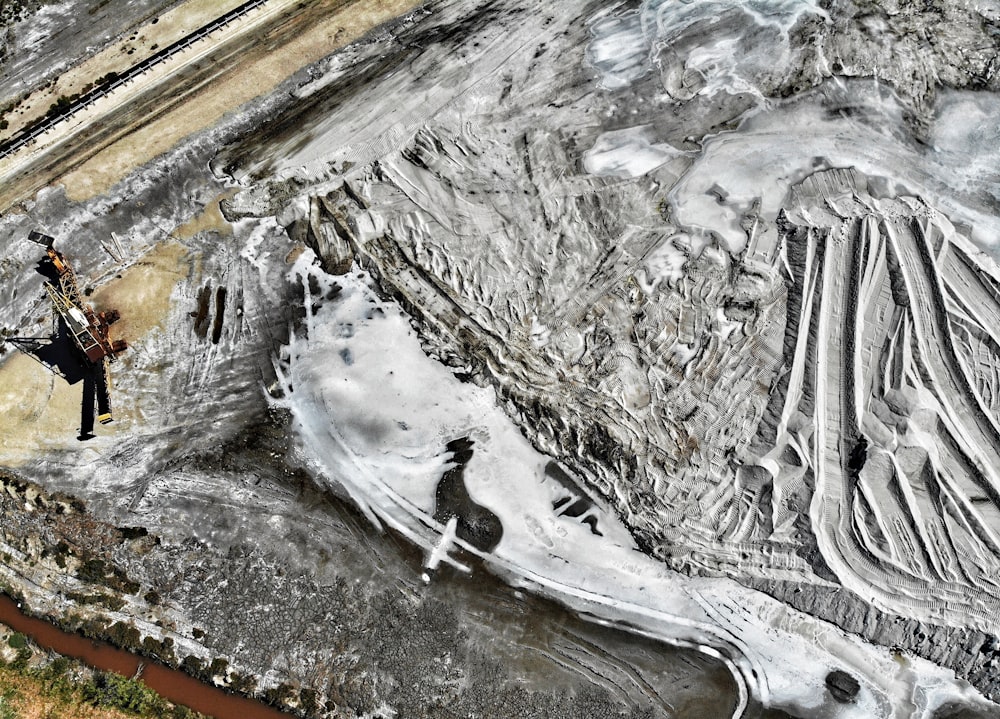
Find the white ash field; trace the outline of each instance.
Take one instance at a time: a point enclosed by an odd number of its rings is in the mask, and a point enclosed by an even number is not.
[[[273,88],[247,70],[171,69],[169,92],[233,93],[233,105],[202,122],[176,102],[155,114],[156,87],[102,125],[82,128],[36,163],[0,158],[2,210],[0,404],[3,475],[0,582],[35,614],[115,640],[129,626],[140,651],[304,716],[967,718],[1000,717],[1000,39],[1000,2],[822,0],[444,1],[386,11],[364,32],[323,25],[330,0],[275,11],[276,23],[314,27],[317,50],[296,49]],[[56,330],[30,230],[54,236],[95,309],[122,312],[112,331],[130,347],[110,368],[115,421],[81,441],[81,391],[17,346]],[[185,3],[99,4],[94,28],[60,49],[31,20],[67,28],[71,3],[34,4],[6,28],[0,99],[27,107],[32,93],[125,36],[153,47],[151,17]],[[256,30],[245,49],[279,57],[295,41]],[[161,127],[177,140],[146,158],[142,131]],[[109,568],[102,580],[78,571],[96,556]]]

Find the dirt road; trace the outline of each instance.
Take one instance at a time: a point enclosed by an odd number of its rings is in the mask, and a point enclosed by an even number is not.
[[[291,75],[418,4],[413,0],[320,0],[305,4],[284,0],[271,0],[231,25],[214,33],[156,67],[141,78],[114,91],[38,138],[37,142],[0,162],[0,212],[31,198],[40,188],[61,181],[71,198],[80,199],[101,193],[130,171],[169,149],[183,138],[211,126],[226,113],[271,90]]]

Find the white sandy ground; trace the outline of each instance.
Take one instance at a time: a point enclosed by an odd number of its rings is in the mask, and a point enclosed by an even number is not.
[[[427,549],[429,565],[446,560],[448,548],[462,543],[432,519],[434,487],[449,460],[444,445],[466,435],[476,443],[464,476],[473,498],[501,517],[505,537],[486,561],[499,574],[601,620],[725,656],[745,691],[770,706],[787,707],[805,715],[829,701],[822,679],[836,667],[862,679],[863,689],[857,705],[835,705],[843,717],[924,717],[953,697],[976,701],[977,693],[939,667],[876,647],[728,580],[684,578],[638,552],[611,512],[600,511],[601,539],[577,520],[555,518],[551,506],[560,491],[542,473],[548,459],[529,446],[496,404],[493,392],[463,384],[424,354],[398,307],[374,301],[360,275],[337,279],[343,294],[310,317],[308,337],[291,343],[283,370],[287,404],[298,419],[306,457],[318,474],[345,487],[374,522],[391,525]],[[975,225],[980,243],[990,241],[994,220],[983,213],[980,195],[996,188],[990,157],[976,158],[977,149],[993,137],[988,124],[967,121],[966,114],[989,116],[990,99],[961,92],[944,96],[933,148],[918,148],[892,133],[901,123],[901,110],[888,90],[873,83],[829,81],[822,91],[842,94],[865,112],[826,114],[814,96],[772,105],[759,94],[752,81],[763,65],[780,66],[785,58],[767,46],[734,62],[735,46],[721,34],[687,56],[687,67],[700,78],[693,93],[748,93],[759,101],[738,130],[710,137],[696,157],[663,140],[645,123],[601,134],[581,159],[585,171],[597,175],[639,177],[681,157],[694,161],[672,192],[673,217],[688,230],[670,237],[645,258],[637,279],[647,287],[678,280],[690,250],[714,233],[734,252],[743,249],[747,236],[738,221],[758,198],[763,216],[776,213],[790,186],[822,165],[854,165],[864,173],[900,179],[885,189],[922,194],[954,217]],[[423,94],[401,92],[392,107],[337,107],[308,135],[275,147],[248,174],[265,167],[279,176],[325,179],[334,160],[365,164],[401,145],[447,101],[472,87],[475,77]],[[649,58],[687,23],[735,4],[694,0],[682,5],[648,1],[635,13],[608,14],[592,20],[593,43],[588,58],[608,88],[623,87],[657,68]],[[768,26],[779,39],[803,13],[823,14],[813,2],[759,2],[746,5],[752,21]],[[351,67],[346,54],[331,61],[327,75],[300,89],[301,97],[318,90]],[[295,272],[330,284],[303,255]],[[542,341],[547,330],[540,324],[531,330]]]
[[[726,660],[742,689],[738,717],[751,694],[766,705],[806,712],[831,703],[823,684],[827,672],[839,668],[860,679],[862,688],[856,704],[836,705],[836,717],[927,717],[948,700],[976,701],[977,693],[949,672],[930,663],[876,647],[727,579],[684,578],[639,552],[616,516],[599,505],[593,511],[603,536],[596,536],[579,518],[555,517],[553,502],[567,492],[543,473],[549,459],[532,448],[497,404],[493,390],[460,382],[447,368],[425,355],[405,314],[396,304],[377,299],[363,271],[335,278],[320,271],[310,250],[299,256],[290,273],[303,284],[308,308],[305,333],[290,343],[278,368],[284,398],[276,401],[292,410],[303,440],[303,458],[318,475],[345,488],[374,523],[391,526],[428,551],[428,565],[449,560],[462,567],[459,549],[482,556],[492,569],[513,583],[554,598],[598,622],[623,626],[673,644],[695,647]],[[492,554],[482,555],[432,519],[435,487],[449,461],[445,443],[466,436],[474,440],[473,456],[465,468],[465,482],[473,499],[500,517],[504,536]],[[341,290],[334,300],[324,301],[334,284]],[[321,291],[311,295],[309,277]]]
[[[601,622],[627,623],[663,640],[723,653],[747,696],[752,692],[768,705],[794,707],[804,712],[824,701],[823,677],[832,668],[842,668],[864,681],[858,705],[843,706],[841,716],[929,716],[933,709],[953,697],[975,698],[975,693],[941,668],[875,647],[728,580],[690,579],[670,572],[638,552],[612,512],[599,512],[600,538],[577,520],[555,518],[550,504],[560,491],[540,472],[548,459],[531,448],[496,404],[493,392],[458,382],[446,369],[424,355],[403,314],[393,304],[375,301],[361,275],[336,280],[344,287],[339,301],[323,303],[310,319],[309,336],[289,345],[285,376],[286,402],[295,413],[305,440],[304,454],[319,473],[346,486],[374,520],[396,527],[441,561],[456,544],[430,516],[434,487],[449,459],[443,448],[449,440],[468,435],[476,442],[465,476],[472,497],[502,518],[505,536],[487,563],[512,581],[553,597]],[[716,137],[687,177],[676,202],[677,215],[695,230],[706,228],[736,243],[731,226],[738,209],[772,183],[779,188],[764,197],[765,202],[780,201],[784,190],[813,160],[813,151],[804,152],[805,140],[822,142],[869,173],[879,162],[858,154],[852,134],[861,127],[875,143],[891,141],[878,130],[827,119],[817,125],[816,111],[805,102],[792,131],[764,113],[736,133]],[[631,174],[651,171],[657,157],[674,152],[641,127],[597,140],[587,170],[596,173]],[[990,126],[962,121],[968,104],[955,106],[955,121],[937,144],[941,153],[956,153],[946,165],[955,172],[976,169],[969,181],[989,182],[990,158],[974,166],[963,160]],[[677,276],[684,253],[670,244],[648,257],[644,281],[654,283]],[[302,152],[325,152],[345,141],[319,132]],[[317,277],[322,287],[333,281],[311,266],[308,252],[300,258],[294,272]],[[400,106],[399,139],[423,118]],[[716,45],[698,57],[698,67],[706,72],[726,48]],[[716,182],[730,194],[726,211],[704,191]],[[779,11],[761,13],[774,18],[778,31],[789,22]],[[988,115],[990,108],[976,104],[980,98],[954,95]],[[905,148],[928,178],[923,156]],[[304,156],[292,154],[286,167],[296,167]],[[740,178],[763,172],[748,188]],[[261,233],[281,232],[276,226],[261,223]],[[872,88],[872,100],[883,100],[884,89]],[[734,73],[727,69],[717,76],[734,83]],[[703,11],[727,3],[695,3]],[[248,261],[256,258],[252,243],[243,253]],[[733,165],[733,154],[744,157],[743,165]],[[690,241],[678,235],[670,243]]]

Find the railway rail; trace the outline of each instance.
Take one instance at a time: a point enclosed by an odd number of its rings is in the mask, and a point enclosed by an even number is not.
[[[249,0],[199,28],[129,68],[117,77],[82,94],[57,114],[47,116],[24,128],[13,136],[0,144],[0,159],[10,157],[34,141],[46,132],[62,122],[69,120],[73,115],[112,93],[157,66],[191,47],[219,29],[227,27],[233,22],[265,4],[269,0]]]

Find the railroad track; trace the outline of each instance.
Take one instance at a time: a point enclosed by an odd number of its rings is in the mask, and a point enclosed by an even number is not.
[[[73,115],[151,70],[155,66],[168,60],[189,48],[217,30],[223,28],[268,2],[268,0],[249,0],[155,53],[129,68],[115,79],[95,87],[74,100],[60,113],[42,118],[16,133],[12,138],[0,143],[0,159],[10,157],[34,141],[40,136],[60,123],[69,120]]]

